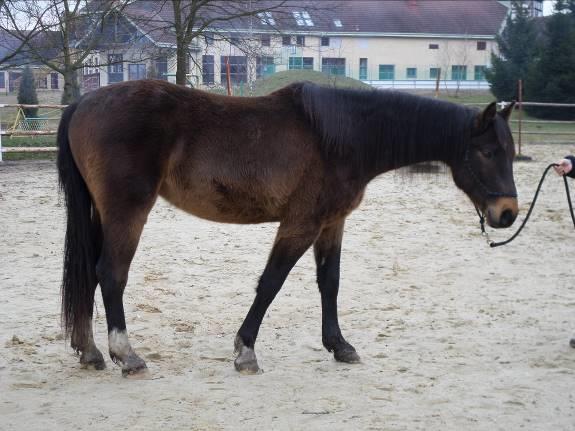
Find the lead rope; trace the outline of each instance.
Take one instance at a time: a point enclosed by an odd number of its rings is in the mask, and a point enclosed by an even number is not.
[[[545,170],[540,180],[532,202],[525,218],[516,232],[508,240],[497,242],[490,240],[489,236],[485,229],[485,216],[475,206],[475,208],[480,220],[480,225],[482,234],[491,248],[492,248],[508,244],[516,238],[522,230],[529,219],[536,202],[545,178],[551,168],[558,165],[552,162]],[[568,182],[566,176],[563,177],[569,209],[572,221],[575,229],[575,215],[573,209]]]

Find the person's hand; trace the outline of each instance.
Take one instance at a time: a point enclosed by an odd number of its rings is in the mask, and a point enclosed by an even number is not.
[[[568,159],[562,159],[556,162],[557,166],[553,166],[557,174],[561,176],[568,174],[572,169],[572,164],[570,160]]]

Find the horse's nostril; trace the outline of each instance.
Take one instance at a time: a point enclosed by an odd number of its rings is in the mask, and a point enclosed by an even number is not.
[[[509,209],[505,209],[502,213],[500,217],[500,221],[499,223],[501,227],[508,227],[512,224],[514,220],[514,216],[512,211]]]

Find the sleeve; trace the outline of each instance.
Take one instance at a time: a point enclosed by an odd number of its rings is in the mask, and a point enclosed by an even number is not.
[[[569,160],[570,160],[572,164],[572,168],[571,170],[566,176],[573,178],[575,178],[575,156],[571,155],[565,156],[565,158]]]

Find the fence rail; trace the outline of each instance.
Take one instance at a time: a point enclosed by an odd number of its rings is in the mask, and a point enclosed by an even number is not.
[[[5,147],[1,150],[6,153],[26,153],[31,152],[29,153],[44,152],[55,152],[57,151],[57,147]]]
[[[46,104],[37,104],[33,105],[27,104],[0,104],[0,108],[21,108],[25,109],[30,108],[40,108],[65,109],[68,105]]]

